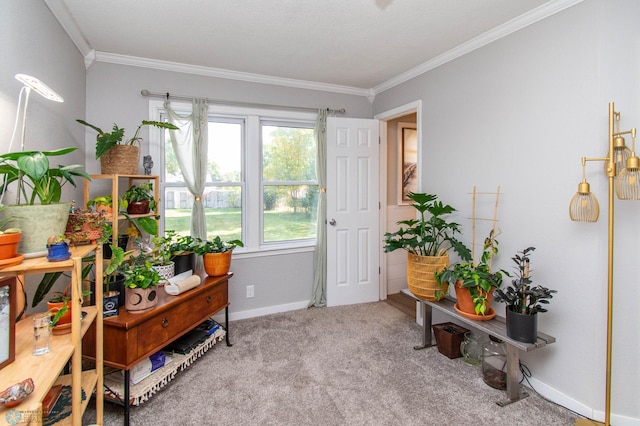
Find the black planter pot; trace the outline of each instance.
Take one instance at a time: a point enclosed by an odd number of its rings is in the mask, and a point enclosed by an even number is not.
[[[175,275],[178,275],[189,270],[195,270],[195,259],[196,261],[195,253],[185,253],[177,256],[172,256],[171,259],[175,264]]]
[[[121,248],[126,251],[126,249],[128,245],[129,239],[129,235],[124,234],[118,236],[118,246]],[[107,243],[103,244],[103,259],[110,259],[112,256],[111,244],[111,240]]]
[[[125,306],[125,293],[124,289],[125,289],[124,285],[125,277],[123,276],[117,276],[115,281],[110,282],[108,287],[108,291],[115,291],[119,292],[118,301],[118,306]],[[90,288],[91,286],[90,304],[95,306],[95,281],[91,281]]]
[[[507,336],[514,340],[525,343],[536,343],[537,339],[537,313],[533,315],[519,313],[506,309],[506,318]]]

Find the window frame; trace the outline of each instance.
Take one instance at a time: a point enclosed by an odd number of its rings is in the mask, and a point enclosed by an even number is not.
[[[242,168],[241,177],[242,199],[242,229],[244,248],[236,248],[233,252],[240,255],[259,256],[274,253],[292,253],[315,250],[316,238],[270,242],[263,242],[264,226],[263,222],[262,147],[261,122],[276,123],[283,126],[292,125],[314,128],[317,117],[315,112],[294,111],[210,104],[207,116],[233,120],[244,119],[244,126],[242,134]],[[160,176],[160,193],[164,195],[166,187],[185,186],[176,182],[166,182],[164,176],[165,163],[164,152],[164,140],[162,132],[150,132],[148,149],[146,153],[160,159],[158,172],[151,172]],[[166,112],[162,101],[149,100],[149,120],[160,120]],[[191,111],[191,104],[183,102],[172,102],[172,107],[179,113],[187,113]],[[164,232],[165,228],[163,203],[159,203],[160,225],[160,232]],[[226,182],[207,183],[207,186],[228,186]],[[311,182],[299,182],[303,185],[319,185],[317,181]]]

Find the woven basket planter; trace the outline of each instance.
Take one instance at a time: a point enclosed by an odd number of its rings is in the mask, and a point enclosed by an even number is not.
[[[430,301],[437,301],[443,298],[446,294],[448,288],[446,284],[440,285],[436,279],[435,273],[446,269],[449,265],[449,257],[447,253],[442,256],[420,256],[408,252],[407,275],[408,289],[418,298]]]
[[[139,147],[132,145],[117,145],[100,157],[101,171],[102,174],[138,175],[139,153]]]

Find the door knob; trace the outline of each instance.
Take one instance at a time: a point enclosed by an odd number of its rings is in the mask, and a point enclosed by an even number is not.
[[[335,226],[336,225],[336,221],[335,219],[331,219],[329,222],[329,223],[331,226]]]

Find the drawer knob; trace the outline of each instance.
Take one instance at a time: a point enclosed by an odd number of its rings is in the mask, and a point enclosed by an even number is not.
[[[212,299],[211,295],[207,295],[206,298],[206,302],[209,303],[210,303]]]
[[[169,322],[166,317],[164,317],[161,322],[163,328],[166,328],[169,324]]]

